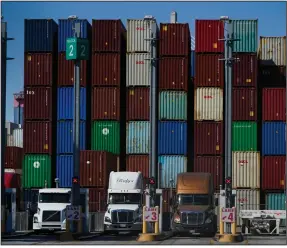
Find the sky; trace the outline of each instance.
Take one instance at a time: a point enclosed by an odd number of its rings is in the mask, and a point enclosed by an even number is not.
[[[51,18],[55,20],[68,18],[71,15],[76,15],[81,19],[88,19],[91,24],[92,19],[121,19],[126,26],[126,19],[137,19],[142,18],[146,15],[152,15],[156,18],[158,23],[163,22],[169,22],[171,11],[176,11],[178,15],[178,22],[189,23],[191,32],[194,37],[195,25],[195,19],[219,19],[220,16],[228,16],[232,19],[258,19],[258,32],[259,36],[286,36],[286,2],[137,2],[37,2],[1,2],[2,6],[2,16],[4,16],[4,21],[7,21],[8,37],[12,37],[16,40],[8,42],[8,57],[14,57],[14,60],[8,61],[7,68],[7,90],[6,121],[13,121],[13,93],[23,90],[24,56],[24,19],[38,19]]]

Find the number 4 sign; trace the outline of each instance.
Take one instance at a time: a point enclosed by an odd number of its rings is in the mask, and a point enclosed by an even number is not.
[[[234,208],[222,208],[221,217],[221,221],[227,223],[231,223],[235,222],[236,214],[236,209]]]
[[[87,39],[75,38],[68,38],[66,41],[66,59],[69,60],[88,60],[89,58],[89,42]]]
[[[158,220],[158,207],[146,207],[145,205],[143,213],[144,219],[144,221],[149,222],[157,222]]]

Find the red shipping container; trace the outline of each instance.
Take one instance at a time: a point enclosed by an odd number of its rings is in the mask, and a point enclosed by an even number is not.
[[[264,88],[262,94],[262,117],[263,121],[285,121],[286,119],[286,89],[284,88]]]
[[[261,183],[262,181],[261,189],[264,190],[283,190],[285,189],[284,185],[285,177],[285,165],[286,157],[284,156],[270,156],[266,157],[262,157],[262,176]]]
[[[223,58],[223,55],[219,54],[196,54],[196,62],[195,83],[194,81],[195,86],[200,87],[223,87],[224,85],[224,61],[218,60]]]
[[[199,156],[195,158],[194,163],[194,172],[212,173],[213,179],[214,189],[219,189],[221,184],[222,186],[223,184],[223,158],[219,156],[205,156],[203,157]]]
[[[94,88],[92,94],[92,120],[120,120],[120,89],[115,87],[100,87],[98,88]]]
[[[5,147],[4,165],[4,168],[11,169],[22,169],[23,155],[23,148],[17,147]]]
[[[233,86],[238,87],[257,87],[257,69],[258,67],[257,54],[234,54],[233,57],[238,59],[234,61],[233,66]]]
[[[194,143],[195,149],[195,154],[198,155],[222,155],[224,150],[223,145],[223,123],[221,122],[196,122],[195,125],[195,145]]]
[[[256,121],[257,119],[257,89],[247,88],[235,88],[233,89],[232,110],[233,108],[232,115],[233,121]]]
[[[126,30],[121,20],[120,19],[118,20],[93,20],[92,23],[92,48],[94,52],[125,52],[126,34]]]
[[[53,142],[52,141],[53,137],[52,126],[52,122],[44,121],[25,121],[24,124],[23,136],[25,137],[23,138],[24,144],[24,153],[41,154],[47,154],[51,155],[53,150],[52,147]]]
[[[24,63],[24,86],[52,86],[54,82],[53,81],[53,72],[54,74],[53,69],[55,62],[54,60],[53,62],[53,55],[50,53],[27,53],[29,54],[25,54]]]
[[[106,209],[107,203],[107,199],[108,189],[106,188],[89,188],[89,212],[104,212],[108,209]]]
[[[126,99],[127,103],[126,110],[126,117],[127,121],[136,120],[149,120],[150,116],[150,88],[144,87],[143,88],[139,87],[140,88],[137,87],[133,88],[128,88],[127,91],[127,95]]]
[[[111,54],[113,53],[106,53],[98,54],[100,53],[96,53],[92,55],[92,85],[95,86],[115,86],[119,87],[121,84],[121,70],[124,70],[125,68],[121,63],[121,54],[117,53]]]
[[[286,67],[284,66],[259,66],[259,71],[258,86],[263,87],[285,87],[286,83]]]
[[[109,180],[109,176],[111,171],[117,171],[117,156],[113,155],[112,153],[100,151],[80,151],[80,183],[81,187],[95,187],[104,188],[108,187]]]
[[[4,175],[4,187],[7,188],[11,188],[20,189],[22,184],[21,183],[21,175],[16,173],[12,173],[8,172],[10,173],[5,172]]]
[[[189,77],[189,58],[187,57],[164,57],[159,60],[159,89],[164,90],[171,90],[175,89],[179,90],[183,90],[187,91],[188,89]]]
[[[159,44],[160,56],[189,56],[190,52],[191,37],[190,36],[189,24],[185,23],[186,24],[179,24],[161,23],[160,26],[160,40]]]
[[[224,37],[224,22],[219,20],[196,20],[195,23],[195,49],[196,53],[200,52],[215,53],[223,53],[224,51],[224,41],[220,41],[219,39],[223,39]]]
[[[135,172],[142,172],[143,176],[144,177],[148,178],[149,176],[149,155],[131,155],[126,157],[126,171]]]
[[[74,86],[74,61],[70,60],[66,60],[66,54],[67,53],[63,52],[58,54],[58,76],[57,85],[62,87],[73,86]],[[82,87],[86,87],[88,78],[87,77],[87,61],[85,60],[81,60],[80,63],[81,68],[80,73],[80,84]]]
[[[53,100],[52,96],[53,92],[51,87],[26,87],[24,91],[25,96],[24,97],[25,102],[24,115],[24,119],[27,120],[52,120],[53,116]]]

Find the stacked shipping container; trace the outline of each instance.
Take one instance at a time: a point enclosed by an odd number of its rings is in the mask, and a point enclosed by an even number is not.
[[[59,20],[58,37],[58,65],[57,92],[58,96],[57,101],[57,147],[56,170],[56,175],[59,180],[59,187],[67,188],[72,186],[73,168],[73,131],[74,109],[74,62],[72,61],[66,60],[66,39],[74,36],[75,34],[74,23],[80,23],[81,31],[80,37],[90,40],[91,34],[91,26],[87,20],[75,19],[77,20],[66,19]],[[87,125],[89,122],[88,110],[90,105],[89,97],[87,96],[87,92],[90,92],[89,63],[88,61],[81,61],[80,80],[80,150],[86,150],[89,143],[88,140]]]
[[[205,172],[213,174],[214,188],[219,190],[219,185],[222,185],[223,175],[223,166],[224,142],[223,103],[224,69],[224,62],[222,61],[224,49],[224,43],[218,40],[224,37],[224,31],[223,22],[216,20],[196,20],[195,30],[196,34],[195,61],[196,66],[195,71],[194,86],[195,84],[194,99],[194,166],[193,170],[196,172]]]

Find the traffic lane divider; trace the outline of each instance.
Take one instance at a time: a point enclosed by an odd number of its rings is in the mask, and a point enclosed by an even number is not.
[[[146,236],[153,236],[152,239],[152,241],[161,241],[166,240],[174,236],[174,233],[171,231],[166,231],[168,232],[164,232],[157,234],[151,233],[147,233]],[[140,242],[142,241],[138,239],[143,235],[146,235],[144,234],[139,234],[139,235],[136,240]],[[144,240],[143,242],[150,242],[150,240],[146,240],[146,241]]]

